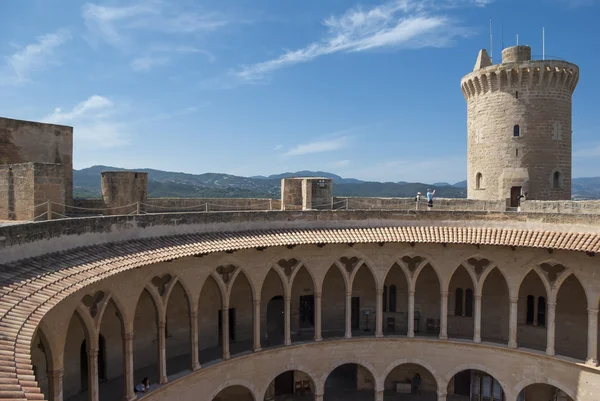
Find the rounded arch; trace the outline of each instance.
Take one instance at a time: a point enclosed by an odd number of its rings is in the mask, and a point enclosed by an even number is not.
[[[503,378],[495,368],[489,366],[485,366],[478,364],[468,363],[454,366],[444,377],[444,385],[447,386],[451,379],[457,374],[466,370],[477,370],[486,373],[496,379],[500,385],[505,395],[510,395],[511,393],[507,392],[507,388],[504,382]]]
[[[324,394],[324,389],[325,383],[329,375],[337,368],[344,365],[349,364],[354,364],[360,366],[364,368],[370,373],[374,380],[375,388],[376,389],[382,388],[381,378],[377,374],[377,372],[373,365],[366,361],[362,359],[358,358],[344,358],[346,359],[341,359],[329,365],[325,372],[321,377],[319,383],[322,387],[316,392],[320,394]]]
[[[380,384],[383,385],[388,375],[396,368],[403,365],[410,364],[418,365],[428,371],[433,376],[438,392],[440,389],[440,384],[438,378],[438,374],[434,368],[427,362],[423,360],[416,358],[400,358],[387,366],[381,375],[380,380]],[[376,388],[376,391],[384,390],[383,386],[382,388]]]
[[[544,376],[537,378],[526,378],[521,381],[514,387],[515,393],[517,395],[521,393],[521,391],[525,390],[528,386],[536,384],[547,384],[552,386],[562,391],[568,395],[572,400],[576,400],[577,391],[565,385],[561,382],[557,380]]]
[[[291,371],[295,371],[300,372],[304,374],[309,377],[316,392],[319,387],[319,383],[318,380],[312,372],[308,369],[302,365],[292,363],[275,369],[275,373],[271,374],[262,389],[259,394],[258,400],[263,400],[270,385],[278,376],[284,373]]]
[[[483,179],[483,175],[481,172],[477,172],[476,176],[475,177],[475,183],[476,189],[483,189],[484,185]]]
[[[216,388],[211,394],[208,401],[213,401],[218,394],[222,391],[229,387],[240,386],[246,388],[253,397],[254,401],[258,400],[256,396],[256,389],[253,384],[249,382],[244,380],[232,379],[233,380],[228,380],[223,383]]]

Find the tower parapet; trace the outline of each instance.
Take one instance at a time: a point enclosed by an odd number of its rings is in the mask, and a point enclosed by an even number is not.
[[[579,66],[563,60],[532,60],[530,46],[514,46],[503,50],[501,64],[493,64],[485,50],[480,50],[474,70],[461,79],[461,89],[468,105],[468,198],[486,200],[510,199],[513,205],[518,194],[528,192],[528,199],[547,200],[571,199],[572,96],[579,79]]]

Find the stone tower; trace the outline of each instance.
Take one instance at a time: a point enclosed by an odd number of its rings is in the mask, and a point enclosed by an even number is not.
[[[486,51],[480,51],[473,71],[461,79],[461,88],[468,106],[468,198],[483,200],[510,199],[510,205],[515,206],[517,195],[527,192],[530,200],[563,200],[571,198],[572,139],[572,95],[579,79],[579,66],[560,60],[532,60],[530,46],[515,46],[502,50],[502,63],[493,65]]]

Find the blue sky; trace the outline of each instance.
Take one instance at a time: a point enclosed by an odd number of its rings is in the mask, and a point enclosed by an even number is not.
[[[479,48],[489,48],[489,17],[494,21],[493,57],[500,59],[502,23],[505,46],[515,45],[517,32],[520,44],[531,44],[533,54],[541,54],[541,29],[546,29],[546,54],[566,59],[581,66],[581,78],[574,96],[574,176],[600,176],[600,121],[598,89],[600,85],[599,0],[546,0],[542,1],[468,0],[413,1],[285,0],[100,0],[89,2],[73,0],[0,0],[0,116],[74,125],[74,168],[100,164],[131,168],[144,167],[193,173],[222,172],[240,175],[265,175],[305,169],[329,171],[347,177],[383,181],[456,182],[466,177],[466,104],[460,90],[460,78],[472,70]]]

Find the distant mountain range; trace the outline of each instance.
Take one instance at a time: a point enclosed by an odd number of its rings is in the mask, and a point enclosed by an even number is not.
[[[451,198],[466,198],[467,181],[463,181],[453,184],[442,182],[432,184],[400,182],[372,182],[349,178],[344,178],[331,173],[319,171],[301,171],[265,176],[244,177],[218,173],[191,174],[150,169],[125,169],[107,166],[93,166],[73,172],[75,198],[96,198],[101,196],[101,188],[100,173],[104,171],[130,171],[147,172],[149,179],[148,189],[150,197],[170,197],[193,198],[211,197],[220,198],[239,198],[244,197],[279,198],[281,178],[294,177],[319,177],[330,178],[334,181],[333,191],[335,196],[399,197],[412,197],[419,191],[423,193],[429,188],[436,189],[436,196]],[[573,192],[575,198],[600,199],[600,177],[573,179]]]

